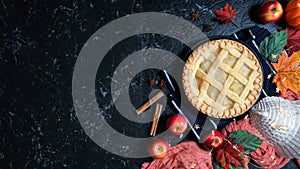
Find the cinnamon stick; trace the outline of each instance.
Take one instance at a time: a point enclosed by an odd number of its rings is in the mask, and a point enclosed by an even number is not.
[[[147,102],[140,107],[136,110],[136,113],[139,115],[143,112],[155,102],[161,98],[163,95],[164,97],[164,93],[161,91],[158,93],[152,98]]]
[[[161,115],[162,109],[162,105],[160,104],[156,104],[154,115],[153,121],[150,133],[150,136],[155,136],[156,134],[158,123]]]

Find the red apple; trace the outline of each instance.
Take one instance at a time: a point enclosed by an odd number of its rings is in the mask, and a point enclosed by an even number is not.
[[[204,140],[205,140],[203,143],[204,147],[209,150],[214,149],[218,149],[222,147],[224,143],[224,139],[223,134],[216,130],[213,130],[213,131],[204,136]]]
[[[168,143],[163,139],[157,139],[155,140],[148,145],[148,151],[150,155],[154,158],[159,159],[163,158],[168,154],[169,148],[170,148]]]
[[[258,15],[261,20],[266,23],[270,23],[278,21],[282,16],[283,14],[283,10],[282,6],[279,2],[274,0],[270,0],[263,3],[262,4],[259,9],[258,11]]]
[[[187,122],[186,118],[182,115],[178,114],[174,114],[169,117],[167,121],[166,126],[170,132],[174,135],[180,135],[184,133],[186,131],[187,127]]]

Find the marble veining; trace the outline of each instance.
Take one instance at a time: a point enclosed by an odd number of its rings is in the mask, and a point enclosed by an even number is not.
[[[229,35],[241,29],[256,24],[248,15],[251,7],[262,2],[262,0],[248,1],[231,0],[226,1],[237,9],[237,16],[235,20],[241,27],[236,27],[232,24],[227,25],[215,21],[214,9],[221,8],[225,5],[225,1],[212,0],[208,1],[182,0],[167,1],[123,0],[82,0],[62,1],[28,0],[13,1],[1,0],[0,5],[0,109],[0,168],[24,169],[45,168],[84,168],[131,169],[140,168],[143,161],[151,161],[151,158],[141,159],[131,159],[114,155],[97,146],[84,132],[76,116],[72,99],[72,76],[75,63],[81,49],[89,45],[85,43],[96,31],[106,24],[118,18],[135,13],[151,11],[169,13],[183,18],[191,22],[202,30],[203,24],[212,24],[213,30],[206,32],[206,36],[223,35]],[[137,49],[145,49],[150,47],[163,48],[180,53],[181,47],[177,42],[166,43],[169,39],[152,35],[147,36],[139,35],[136,42],[130,41],[131,46],[121,46],[119,50],[113,50],[111,54],[103,68],[108,73],[98,76],[96,92],[99,100],[94,100],[100,104],[99,113],[118,131],[127,135],[146,136],[149,128],[149,124],[139,124],[123,121],[125,122],[114,123],[119,116],[114,114],[115,110],[111,96],[109,84],[114,70],[122,58],[127,57],[122,55],[129,54]],[[147,81],[149,77],[157,75],[155,71],[149,71],[140,74],[142,86],[135,81],[131,82],[130,90],[132,95],[138,97],[132,98],[132,104],[138,106],[149,98],[145,95],[151,92]],[[197,12],[201,14],[199,21],[192,21],[191,12]],[[276,24],[262,25],[272,31],[276,31]],[[130,147],[123,146],[120,150],[130,154]],[[292,168],[296,165],[291,161],[285,168]],[[172,108],[168,107],[166,112],[171,114]],[[121,69],[126,71],[130,64]],[[150,43],[155,38],[160,40]],[[102,37],[94,37],[97,41]],[[250,165],[251,169],[257,168]],[[110,143],[108,138],[105,142]]]

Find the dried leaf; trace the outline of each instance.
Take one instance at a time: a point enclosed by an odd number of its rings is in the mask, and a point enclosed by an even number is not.
[[[288,40],[286,46],[288,48],[288,52],[291,54],[296,51],[300,50],[300,30],[293,28],[287,27],[286,30],[288,34]]]
[[[287,89],[289,89],[295,93],[299,93],[300,91],[300,69],[299,65],[300,59],[300,51],[296,52],[294,52],[289,58],[286,53],[284,50],[278,60],[278,63],[271,63],[277,73],[274,77],[272,82],[277,84],[277,88],[281,91],[281,95],[285,96]]]
[[[234,138],[235,140],[234,144],[242,144],[243,147],[247,149],[247,151],[243,153],[246,155],[249,155],[249,153],[254,151],[262,144],[262,140],[258,137],[247,131],[243,130],[239,130],[237,131],[232,133],[227,137],[230,138]]]
[[[264,57],[264,58],[269,60],[272,62],[276,62],[278,59],[278,57],[281,53],[287,42],[287,34],[286,30],[282,30],[284,31],[277,32],[267,37],[261,42],[259,47],[260,51],[260,52]]]
[[[262,141],[261,139],[247,131],[243,130],[239,130],[235,132],[233,132],[228,136],[229,140],[226,141],[224,145],[223,149],[218,149],[215,155],[215,158],[213,158],[213,166],[216,168],[232,169],[236,169],[243,168],[245,164],[244,163],[244,155],[248,155],[252,152],[254,151],[261,145]]]
[[[227,3],[224,7],[223,11],[222,9],[216,9],[215,12],[217,16],[217,20],[222,21],[223,21],[227,24],[228,24],[233,21],[231,20],[234,19],[236,16],[236,10],[234,9]]]
[[[215,159],[218,164],[225,169],[230,169],[232,165],[236,167],[240,167],[244,166],[243,156],[243,152],[246,150],[242,147],[242,144],[233,145],[230,143],[225,141],[224,148],[222,149],[217,150],[216,154]],[[232,142],[234,141],[229,141]]]
[[[217,163],[216,164],[215,158],[213,155],[212,160],[212,164],[214,169],[225,169],[222,167]],[[231,165],[230,164],[230,169],[245,169],[244,165],[243,167],[235,167]]]

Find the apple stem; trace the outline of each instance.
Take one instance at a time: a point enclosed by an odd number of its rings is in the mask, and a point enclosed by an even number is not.
[[[239,25],[233,20],[230,21],[237,27],[239,27]]]

